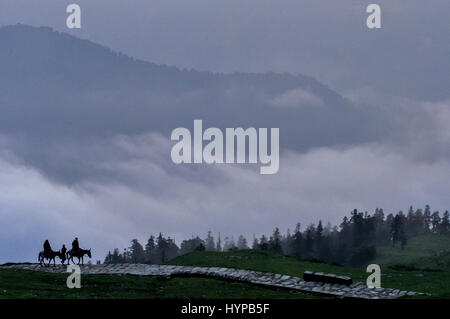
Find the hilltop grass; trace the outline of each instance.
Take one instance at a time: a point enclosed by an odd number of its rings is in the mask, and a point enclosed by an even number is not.
[[[406,246],[403,250],[398,247],[387,246],[377,247],[377,256],[375,263],[396,269],[413,270],[450,271],[450,237],[435,235],[427,235],[425,236],[420,236],[409,239]]]
[[[0,299],[6,298],[59,299],[157,299],[182,299],[186,298],[207,299],[218,299],[227,298],[232,299],[255,298],[273,298],[284,299],[319,298],[315,296],[303,294],[293,291],[265,288],[248,284],[228,282],[206,278],[175,278],[169,279],[141,276],[119,275],[83,275],[80,289],[70,289],[66,287],[66,280],[68,275],[21,270],[3,269],[0,272]]]
[[[158,298],[162,299],[183,298],[231,298],[235,299],[250,298],[319,298],[318,296],[310,295],[287,290],[260,287],[249,284],[229,282],[208,278],[174,278],[168,279],[142,276],[116,275],[83,275],[81,289],[67,289],[66,284],[67,275],[21,270],[1,269],[0,274],[0,298]],[[309,270],[348,276],[352,277],[354,281],[365,282],[368,275],[363,268],[352,268],[314,262],[302,261],[292,257],[279,255],[268,251],[243,250],[228,252],[195,252],[175,258],[167,263],[173,265],[236,268],[276,273],[302,277],[304,271]],[[391,268],[382,263],[382,274],[381,281],[382,287],[424,292],[428,295],[420,298],[450,298],[450,272],[443,271],[409,270],[404,267]],[[411,250],[405,249],[402,261],[406,262],[414,249],[418,250],[417,245],[422,245],[418,239],[417,243],[410,240]],[[396,260],[387,260],[385,256],[385,262],[395,264]],[[421,253],[413,254],[426,259]]]
[[[365,268],[352,268],[320,263],[301,261],[293,257],[279,255],[266,251],[258,251],[247,250],[243,251],[223,252],[194,252],[186,255],[180,256],[168,262],[168,264],[190,266],[219,267],[227,267],[278,273],[294,276],[302,277],[304,271],[309,270],[348,276],[352,277],[354,281],[366,282],[368,274]],[[416,270],[412,271],[404,270],[396,270],[386,267],[382,267],[381,281],[382,287],[389,288],[395,288],[403,290],[416,291],[427,293],[426,298],[450,298],[450,272],[441,271],[443,272]]]

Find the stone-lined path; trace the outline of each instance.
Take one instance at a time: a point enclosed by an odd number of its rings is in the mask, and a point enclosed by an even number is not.
[[[364,283],[354,283],[348,286],[344,285],[305,281],[301,278],[278,274],[237,269],[230,268],[210,267],[197,267],[162,265],[130,264],[115,264],[113,265],[88,265],[80,266],[82,274],[136,275],[143,276],[156,276],[171,277],[175,276],[198,277],[208,277],[216,279],[234,281],[253,284],[262,286],[282,288],[295,290],[300,292],[345,298],[382,299],[392,299],[407,296],[414,296],[423,295],[423,293],[405,291],[389,288],[368,288]],[[7,269],[18,269],[59,273],[66,273],[67,266],[60,265],[47,267],[41,266],[38,264],[14,264],[16,265],[0,266],[0,268]]]

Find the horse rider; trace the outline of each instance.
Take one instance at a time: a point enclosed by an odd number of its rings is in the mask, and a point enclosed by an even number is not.
[[[61,249],[61,258],[63,261],[63,263],[66,259],[66,255],[67,249],[65,245],[64,243]]]
[[[74,241],[72,243],[72,252],[74,253],[78,253],[80,248],[79,245],[78,238],[76,237]]]
[[[46,240],[45,241],[43,245],[44,251],[44,256],[48,256],[49,254],[52,250],[49,242],[48,239]]]
[[[65,257],[67,250],[67,249],[65,245],[63,244],[61,251],[61,252]]]

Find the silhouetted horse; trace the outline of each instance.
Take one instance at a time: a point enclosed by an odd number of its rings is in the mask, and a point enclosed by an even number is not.
[[[91,249],[88,250],[80,249],[76,252],[74,252],[71,248],[66,254],[68,262],[69,265],[71,260],[75,265],[75,263],[72,257],[77,257],[78,259],[78,264],[80,264],[80,260],[84,265],[84,255],[86,255],[90,258],[92,258],[91,251]]]
[[[66,260],[67,260],[66,254],[65,254],[60,251],[58,253],[58,257],[59,257],[61,261],[61,265],[62,264],[64,265]]]
[[[39,263],[42,265],[43,262],[45,266],[45,261],[43,260],[47,259],[48,261],[48,265],[46,266],[50,266],[51,261],[53,260],[54,264],[55,267],[56,263],[56,257],[57,257],[61,258],[61,254],[60,251],[56,251],[50,250],[47,254],[43,251],[40,252],[38,258]],[[64,259],[65,261],[65,256]]]

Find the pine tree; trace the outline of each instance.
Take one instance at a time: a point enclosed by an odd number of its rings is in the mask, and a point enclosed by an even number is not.
[[[218,237],[216,249],[216,251],[220,251],[218,252],[222,251],[222,247],[220,233],[219,231]]]
[[[108,251],[108,253],[104,260],[104,264],[112,264],[112,256],[111,251]]]
[[[238,238],[237,247],[240,250],[244,250],[249,248],[247,244],[247,242],[246,238],[242,235],[241,234]]]
[[[272,235],[269,241],[269,249],[277,253],[282,253],[281,240],[281,236],[278,228],[277,226],[274,230]]]
[[[268,242],[267,237],[263,234],[260,239],[259,244],[260,249],[263,250],[267,250],[268,248]]]
[[[288,228],[285,236],[282,240],[281,244],[283,253],[287,255],[293,255],[293,242],[294,238],[289,228]]]
[[[145,255],[143,247],[136,238],[131,241],[131,246],[129,247],[130,255],[130,262],[133,263],[143,263],[145,260]]]
[[[166,255],[167,259],[168,260],[172,259],[179,255],[179,249],[175,242],[172,238],[168,237],[167,242],[167,251]]]
[[[216,247],[215,246],[214,239],[212,235],[211,236],[211,231],[208,231],[206,240],[205,241],[205,250],[210,251],[214,251]]]
[[[375,240],[377,244],[383,244],[388,236],[385,232],[385,228],[384,215],[383,209],[379,209],[377,208],[373,216],[375,225]]]
[[[423,215],[423,229],[422,233],[426,234],[430,233],[431,229],[431,225],[432,219],[430,207],[429,205],[426,205]]]
[[[157,259],[158,257],[157,263],[163,263],[167,261],[167,251],[168,245],[167,240],[163,237],[162,233],[159,233],[159,235],[157,239],[157,245],[156,249],[157,253]]]
[[[156,245],[155,243],[155,239],[153,235],[151,235],[147,242],[146,246],[145,247],[145,262],[148,263],[153,263],[153,259],[155,254]]]
[[[303,243],[302,238],[303,237],[301,231],[301,224],[299,223],[297,223],[295,229],[293,237],[292,246],[292,250],[295,257],[300,258],[302,257],[302,247]]]
[[[116,248],[113,250],[112,259],[111,257],[112,264],[116,264],[124,262],[124,261],[121,256],[119,252],[119,250],[120,249]]]
[[[314,239],[316,231],[315,228],[314,224],[312,224],[306,229],[305,233],[304,238],[305,236],[304,243],[304,254],[306,258],[312,258],[314,255]]]
[[[225,236],[225,241],[223,249],[225,251],[231,251],[237,249],[236,244],[235,246],[234,236],[230,237],[232,238],[226,237]]]
[[[439,229],[439,234],[444,235],[450,235],[450,221],[449,212],[447,211],[445,211],[444,215],[443,215]]]
[[[321,240],[322,242],[323,229],[322,222],[323,221],[319,220],[318,226],[317,226],[315,234],[315,239],[320,245]]]
[[[257,239],[255,235],[253,235],[253,239],[252,248],[254,250],[258,250],[259,248],[259,244]]]
[[[439,234],[440,228],[441,218],[439,215],[439,211],[435,211],[432,215],[431,220],[431,232],[434,234]]]
[[[403,220],[402,221],[402,216],[399,214],[394,217],[394,222],[393,220],[391,235],[392,233],[392,242],[394,247],[397,242],[400,242],[402,246],[402,250],[406,244],[407,239],[406,237]]]

